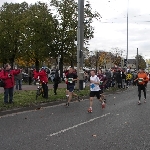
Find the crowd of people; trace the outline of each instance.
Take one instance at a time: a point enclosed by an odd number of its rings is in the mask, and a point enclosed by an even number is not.
[[[90,95],[89,93],[90,99],[90,105],[88,111],[88,112],[92,113],[93,98],[96,96],[100,101],[102,105],[102,108],[105,108],[106,100],[104,93],[105,90],[109,90],[112,87],[123,88],[129,88],[130,84],[134,86],[138,85],[138,95],[139,99],[138,103],[140,106],[141,102],[141,90],[143,90],[144,94],[144,101],[146,104],[146,87],[149,80],[149,74],[144,71],[144,69],[140,69],[137,73],[136,70],[133,72],[129,69],[126,70],[118,68],[120,69],[114,69],[104,70],[100,69],[98,70],[99,71],[91,70],[87,72],[86,70],[84,76],[84,81],[90,83]],[[13,103],[13,93],[14,85],[17,91],[18,90],[22,90],[22,69],[17,68],[11,69],[11,66],[7,63],[2,70],[0,72],[0,78],[4,83],[4,104]],[[80,101],[79,97],[74,91],[77,80],[79,80],[77,73],[77,72],[74,68],[70,67],[68,69],[64,70],[66,87],[66,93],[67,101],[66,106],[68,107],[73,96],[74,96]],[[39,71],[31,69],[29,71],[30,76],[29,83],[30,85],[32,79],[37,80],[41,82],[44,94],[43,97],[47,99],[48,99],[48,73],[47,69],[42,67]],[[53,81],[54,83],[54,94],[57,95],[58,84],[60,83],[60,79],[59,70],[55,70],[55,76]],[[16,83],[16,87],[15,85],[15,81]]]

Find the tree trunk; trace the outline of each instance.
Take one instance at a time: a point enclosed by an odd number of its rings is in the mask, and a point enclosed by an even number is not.
[[[9,63],[10,63],[12,70],[14,66],[14,57],[13,57],[9,59]]]
[[[63,78],[63,57],[61,56],[59,65],[60,73],[60,77]]]
[[[37,73],[39,70],[39,60],[37,58],[35,62],[35,66]]]

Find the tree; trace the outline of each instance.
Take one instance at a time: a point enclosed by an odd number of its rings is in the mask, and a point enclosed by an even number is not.
[[[143,57],[142,55],[138,55],[138,69],[145,69],[146,67],[146,62]],[[137,54],[135,58],[137,61]]]
[[[120,66],[121,66],[122,62],[121,62],[123,59],[122,55],[123,55],[124,50],[120,49],[117,47],[116,48],[112,48],[111,50],[111,54],[112,53],[114,57],[111,59],[114,61],[112,61],[115,65]]]
[[[57,15],[53,15],[56,20],[56,28],[54,36],[56,40],[53,43],[54,51],[55,51],[54,55],[56,55],[53,57],[58,57],[58,55],[61,55],[60,64],[60,71],[62,77],[63,66],[63,63],[65,58],[68,59],[68,57],[71,61],[72,57],[75,57],[76,55],[77,47],[76,43],[77,39],[77,30],[78,10],[78,5],[76,1],[74,0],[60,0],[62,1],[56,0],[51,0],[50,3],[51,7],[53,7],[57,13],[55,14]],[[99,19],[100,17],[100,15],[96,12],[93,13],[89,3],[87,0],[87,7],[85,7],[85,20],[84,37],[85,41],[84,39],[85,44],[87,44],[89,40],[89,39],[93,38],[94,30],[93,26],[92,28],[92,23],[94,18]]]
[[[46,58],[50,57],[49,55],[52,50],[52,44],[53,40],[55,40],[53,36],[54,27],[53,18],[49,9],[48,10],[48,5],[44,3],[39,2],[32,5],[30,5],[28,10],[26,14],[26,23],[24,26],[25,30],[24,37],[25,41],[24,42],[24,53],[26,57],[25,60],[27,61],[31,59],[35,62],[36,69],[39,70],[40,61],[44,61]]]
[[[21,47],[23,44],[23,26],[25,22],[23,21],[24,19],[24,13],[25,13],[28,6],[28,4],[24,2],[20,4],[18,3],[12,4],[14,3],[7,4],[9,3],[4,3],[0,9],[0,33],[1,31],[0,40],[0,53],[1,57],[0,59],[2,63],[10,62],[13,67],[14,60],[18,57],[19,53],[21,53],[22,50]]]

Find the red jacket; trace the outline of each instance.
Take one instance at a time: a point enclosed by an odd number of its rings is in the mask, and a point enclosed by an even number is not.
[[[0,72],[0,79],[2,79],[3,80],[5,84],[4,88],[10,88],[14,87],[15,82],[14,81],[14,75],[16,75],[20,73],[20,70],[12,70],[6,71],[8,70],[4,70]],[[11,74],[11,77],[8,76],[8,74]]]
[[[38,77],[38,72],[35,70],[33,70],[33,75],[34,79],[37,79]]]
[[[47,74],[45,71],[46,70],[41,70],[40,72],[35,75],[38,76],[39,76],[41,82],[48,83],[48,79]]]

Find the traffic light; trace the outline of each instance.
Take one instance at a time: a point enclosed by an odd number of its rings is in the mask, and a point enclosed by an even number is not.
[[[124,59],[124,65],[126,68],[127,64],[127,59]]]

